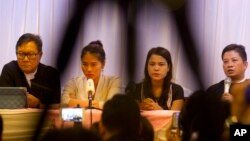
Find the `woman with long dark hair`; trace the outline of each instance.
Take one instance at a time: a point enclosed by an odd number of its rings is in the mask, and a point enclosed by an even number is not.
[[[135,90],[130,90],[127,86],[126,90],[130,96],[136,99],[140,104],[140,109],[143,110],[180,110],[184,102],[184,95],[183,88],[179,85],[172,82],[172,70],[173,66],[170,52],[166,49],[162,47],[157,47],[150,49],[147,55],[144,72],[145,77],[141,83],[136,84],[136,86]]]

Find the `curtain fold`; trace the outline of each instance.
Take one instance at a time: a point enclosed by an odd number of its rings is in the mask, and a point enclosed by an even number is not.
[[[190,28],[192,29],[195,40],[197,44],[201,62],[201,70],[205,80],[205,87],[217,82],[225,77],[222,66],[221,55],[222,50],[227,44],[235,43],[244,45],[249,56],[250,54],[250,8],[250,1],[246,0],[190,0],[185,3],[188,4],[188,11],[187,15],[190,20]],[[15,45],[17,40],[23,33],[30,32],[40,35],[43,41],[43,52],[42,63],[49,65],[55,66],[55,56],[59,49],[60,39],[64,32],[65,26],[70,18],[73,9],[74,1],[70,0],[0,0],[0,72],[4,64],[16,59],[15,52]],[[104,69],[104,73],[110,75],[121,75],[124,87],[127,82],[126,76],[125,59],[124,53],[126,44],[125,43],[126,31],[124,31],[125,24],[124,15],[116,4],[117,3],[103,2],[92,4],[85,13],[84,26],[79,32],[79,36],[70,63],[65,76],[62,80],[62,85],[72,77],[82,74],[80,67],[80,49],[93,40],[102,40],[107,56],[106,65]],[[187,66],[185,58],[181,48],[182,45],[176,31],[176,27],[173,23],[170,14],[172,13],[159,2],[148,4],[145,2],[137,12],[136,34],[137,38],[136,44],[138,51],[136,63],[136,81],[142,81],[144,74],[144,68],[146,56],[149,49],[153,47],[160,46],[166,47],[171,53],[174,66],[174,81],[184,87],[187,95],[192,91],[197,90],[192,74]],[[249,68],[246,73],[248,78],[250,75]]]

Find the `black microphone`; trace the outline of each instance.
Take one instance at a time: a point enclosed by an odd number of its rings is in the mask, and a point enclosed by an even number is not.
[[[230,77],[226,77],[224,81],[224,93],[229,93],[229,91],[232,81]]]

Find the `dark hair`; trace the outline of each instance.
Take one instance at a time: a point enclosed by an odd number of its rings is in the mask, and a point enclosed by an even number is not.
[[[37,48],[38,52],[42,52],[42,41],[39,35],[37,35],[30,33],[26,33],[22,35],[18,40],[16,44],[16,52],[18,48],[18,47],[24,43],[26,43],[32,41],[35,43]]]
[[[168,93],[169,91],[170,86],[172,77],[172,61],[170,52],[165,48],[161,47],[156,47],[151,49],[150,49],[147,55],[144,71],[145,79],[144,77],[143,83],[144,87],[143,88],[144,93],[148,96],[152,98],[154,98],[152,93],[151,80],[151,79],[148,72],[148,68],[147,68],[149,60],[152,55],[158,55],[164,58],[167,62],[169,67],[169,71],[167,75],[164,79],[164,82],[163,89],[162,93]],[[166,103],[167,95],[163,94],[161,94],[160,98],[158,102],[159,102],[160,106],[165,106],[162,108],[166,109]]]
[[[94,134],[100,138],[101,138],[100,134],[99,125],[99,121],[95,122],[90,126],[90,131]]]
[[[207,91],[199,90],[191,94],[183,106],[179,117],[179,124],[183,131],[182,141],[189,141],[191,138],[193,132],[197,132],[198,136],[197,141],[216,141],[220,140],[225,128],[225,123],[227,111],[225,109],[223,101],[222,102],[220,98],[218,98],[216,94]]]
[[[82,140],[93,141],[101,141],[101,139],[89,130],[82,128],[78,127],[80,128],[74,127],[76,128],[70,128],[54,129],[50,130],[46,133],[45,134],[40,141],[78,141]]]
[[[118,132],[118,136],[128,139],[128,138],[132,139],[137,138],[139,137],[140,121],[140,113],[139,106],[136,102],[136,101],[123,94],[118,94],[114,96],[113,97],[113,98],[109,100],[104,104],[103,111],[101,116],[101,120],[102,124],[106,127],[108,131],[113,132],[113,131]]]
[[[247,61],[247,55],[245,49],[246,48],[242,45],[234,44],[229,44],[231,45],[227,45],[223,50],[221,56],[221,57],[223,61],[223,57],[225,53],[225,52],[232,51],[236,51],[238,54],[239,52],[239,54],[243,61]]]
[[[142,116],[141,117],[141,126],[140,139],[144,141],[153,141],[154,139],[154,130],[152,125],[148,119],[146,117]]]
[[[89,53],[94,54],[95,54],[98,59],[103,63],[105,62],[106,57],[105,52],[103,48],[103,46],[101,42],[102,41],[96,40],[98,41],[93,41],[91,42],[86,46],[82,49],[81,56],[81,60],[82,58],[85,54],[89,52]]]
[[[184,104],[181,110],[179,118],[179,124],[180,128],[183,130],[183,141],[189,141],[191,138],[193,132],[197,132],[201,130],[203,120],[205,121],[206,118],[203,119],[202,116],[204,111],[202,110],[205,110],[204,105],[205,102],[203,101],[206,101],[205,96],[205,92],[203,91],[195,91],[194,93],[190,95],[186,102]]]

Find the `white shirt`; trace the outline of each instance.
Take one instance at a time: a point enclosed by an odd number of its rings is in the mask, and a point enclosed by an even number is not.
[[[37,71],[37,68],[34,73],[30,73],[28,74],[24,73],[24,74],[29,85],[30,87],[31,85],[31,81],[29,80],[34,79],[35,75]]]
[[[93,100],[99,101],[99,105],[101,109],[102,107],[107,100],[111,98],[116,94],[121,93],[121,89],[122,90],[120,78],[115,76],[105,76],[101,75],[96,89],[95,92]],[[67,105],[70,100],[71,99],[88,100],[88,95],[86,92],[86,86],[87,78],[84,76],[78,76],[78,77],[71,79],[65,86],[62,93],[62,99],[61,101],[63,105]]]

